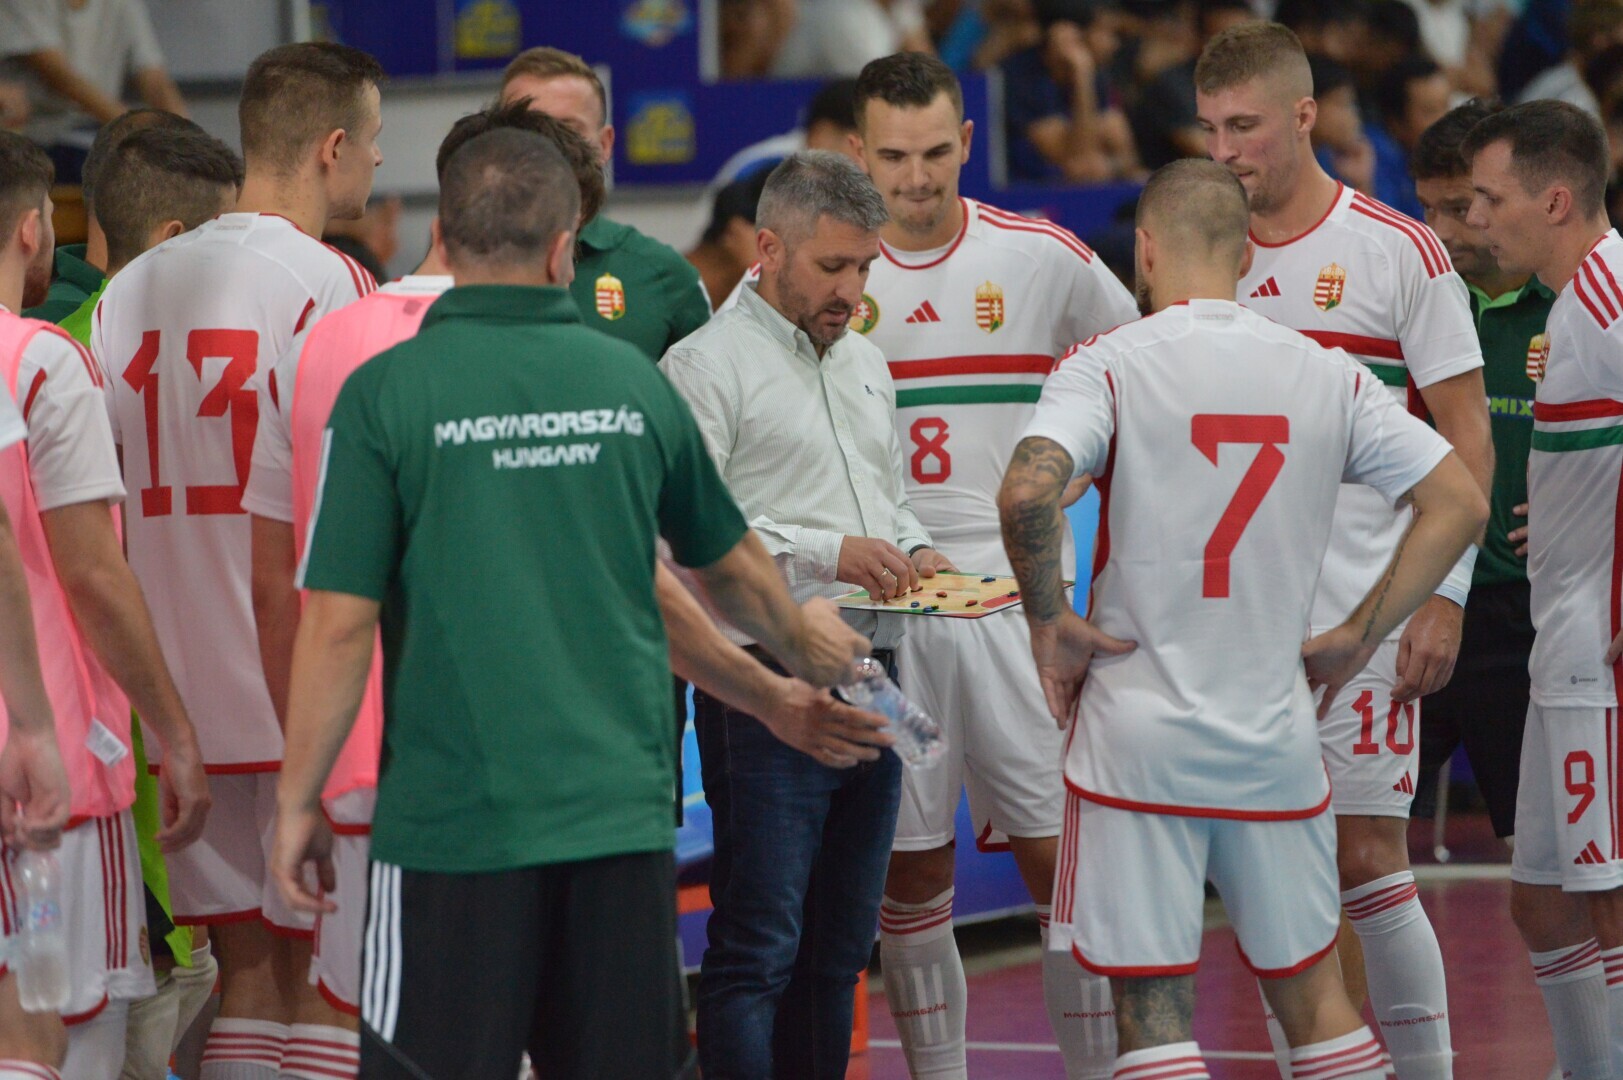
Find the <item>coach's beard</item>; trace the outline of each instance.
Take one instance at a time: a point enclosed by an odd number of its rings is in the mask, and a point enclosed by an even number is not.
[[[837,299],[814,309],[810,299],[791,284],[788,271],[778,274],[776,282],[779,301],[784,307],[784,315],[807,335],[818,348],[827,349],[843,337],[848,328],[853,307]],[[838,328],[833,328],[827,323],[818,323],[825,316],[839,319]]]

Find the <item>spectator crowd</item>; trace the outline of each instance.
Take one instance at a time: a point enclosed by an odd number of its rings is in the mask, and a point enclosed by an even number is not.
[[[1419,134],[1452,106],[1472,97],[1497,97],[1508,103],[1550,97],[1576,104],[1605,123],[1618,163],[1623,165],[1623,0],[1169,0],[721,0],[719,71],[723,79],[852,77],[870,60],[905,48],[931,51],[960,73],[985,72],[999,79],[1006,132],[1004,172],[1010,182],[1080,183],[1136,180],[1176,158],[1204,155],[1191,75],[1199,51],[1215,34],[1241,21],[1270,17],[1294,29],[1312,58],[1320,113],[1313,140],[1322,164],[1339,180],[1417,218],[1422,216],[1407,165]],[[1609,202],[1615,220],[1622,205],[1615,182]]]

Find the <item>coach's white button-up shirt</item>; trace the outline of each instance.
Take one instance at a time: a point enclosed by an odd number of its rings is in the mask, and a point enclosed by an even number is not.
[[[809,337],[748,287],[736,306],[719,314],[664,354],[662,369],[691,407],[713,459],[752,526],[778,563],[796,600],[849,593],[856,586],[835,582],[841,542],[847,534],[883,539],[906,551],[931,542],[908,503],[903,482],[903,460],[894,425],[895,393],[886,363],[878,348],[857,333],[847,333],[819,358]],[[901,636],[900,618],[847,611],[852,626],[873,638],[876,647],[891,647]],[[749,639],[729,629],[735,642]]]

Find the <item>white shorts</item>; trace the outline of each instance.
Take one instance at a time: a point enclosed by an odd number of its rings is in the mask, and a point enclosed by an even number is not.
[[[313,917],[288,908],[268,876],[267,867],[274,834],[276,771],[239,774],[215,774],[208,777],[212,806],[201,838],[181,851],[166,856],[174,921],[179,925],[206,925],[262,919],[275,933],[309,940],[313,931]]]
[[[155,993],[138,848],[131,814],[126,811],[109,817],[92,818],[64,832],[55,856],[63,874],[62,890],[66,920],[71,991],[62,1019],[71,1026],[95,1018],[112,1001],[137,1000]],[[18,910],[17,877],[11,864],[18,853],[0,843],[0,895],[4,900],[4,916],[0,920],[8,937],[16,931]]]
[[[1420,702],[1399,703],[1392,699],[1399,642],[1391,639],[1380,645],[1366,668],[1345,685],[1319,727],[1322,756],[1331,781],[1333,813],[1337,814],[1408,818],[1414,795],[1419,755]]]
[[[1619,778],[1619,759],[1623,754],[1623,729],[1617,709],[1587,708],[1548,708],[1530,703],[1523,740],[1511,879],[1525,884],[1559,886],[1568,891],[1605,891],[1623,886],[1623,853],[1619,801],[1623,794]]]
[[[1204,884],[1208,879],[1217,887],[1237,936],[1242,962],[1260,978],[1285,978],[1306,970],[1333,949],[1340,925],[1340,904],[1333,817],[1327,810],[1307,819],[1257,821],[1144,813],[1108,807],[1068,793],[1049,949],[1068,950],[1087,970],[1112,977],[1169,977],[1193,973],[1197,969],[1203,930]]]
[[[358,789],[341,796],[326,810],[334,830],[333,859],[337,888],[331,896],[339,910],[315,917],[315,944],[309,980],[333,1008],[352,1016],[359,1016],[362,939],[366,920],[369,874],[370,827],[376,795],[375,789]]]
[[[1049,715],[1036,672],[1026,620],[1015,610],[972,620],[941,618],[913,618],[896,654],[903,693],[937,720],[943,731],[947,751],[932,768],[905,770],[894,850],[908,851],[937,849],[953,840],[960,793],[966,786],[978,845],[983,850],[1006,850],[1008,836],[1032,838],[1057,836],[1061,832],[1064,794],[1062,767],[1064,734]]]

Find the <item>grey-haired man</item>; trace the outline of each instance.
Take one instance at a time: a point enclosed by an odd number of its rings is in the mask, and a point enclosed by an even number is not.
[[[894,390],[883,355],[861,335],[845,333],[860,305],[870,265],[880,254],[878,229],[889,218],[881,194],[850,160],[826,151],[792,154],[769,177],[757,210],[761,278],[736,304],[668,351],[661,366],[691,407],[718,469],[785,575],[796,600],[865,588],[876,598],[902,595],[950,564],[934,550],[907,502],[894,420]],[[842,769],[830,767],[778,741],[758,721],[699,692],[694,696],[705,792],[714,813],[716,856],[710,885],[714,907],[698,992],[699,1052],[706,1080],[845,1076],[855,987],[871,951],[900,792],[901,765],[893,753]],[[886,663],[900,634],[899,618],[852,617]]]

